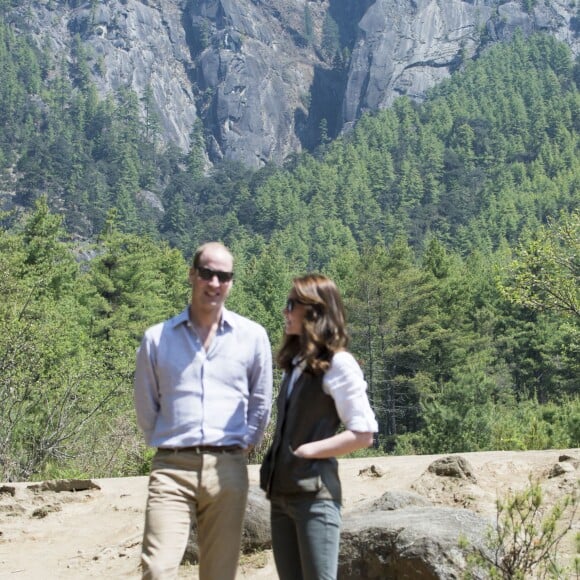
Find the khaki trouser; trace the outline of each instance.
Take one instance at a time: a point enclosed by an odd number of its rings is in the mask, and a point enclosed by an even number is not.
[[[154,458],[150,477],[141,563],[144,580],[167,580],[177,578],[179,566],[186,548],[193,519],[197,519],[199,555],[200,560],[199,573],[200,580],[234,580],[239,559],[242,529],[248,490],[247,457],[242,451],[226,453],[200,453],[193,451],[176,451],[159,449]]]

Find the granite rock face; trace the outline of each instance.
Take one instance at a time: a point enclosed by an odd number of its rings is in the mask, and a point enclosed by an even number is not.
[[[307,102],[317,58],[307,47],[295,27],[299,25],[300,15],[294,13],[298,8],[294,2],[288,2],[285,15],[259,2],[242,2],[231,0],[209,0],[195,4],[184,15],[193,40],[197,41],[193,55],[195,66],[193,78],[198,92],[208,96],[203,106],[204,125],[211,135],[208,145],[212,159],[225,157],[240,160],[251,166],[259,166],[271,160],[280,161],[291,152],[301,149],[295,119],[308,114],[303,103]]]
[[[48,47],[60,58],[75,60],[75,44],[80,38],[91,76],[103,97],[129,87],[141,98],[143,114],[152,106],[159,120],[163,140],[187,150],[196,121],[202,123],[208,160],[232,159],[257,168],[268,162],[280,163],[290,154],[316,146],[324,136],[333,137],[352,126],[362,113],[388,107],[401,93],[420,100],[428,90],[492,43],[507,40],[519,29],[525,34],[543,30],[566,42],[575,54],[579,53],[576,6],[566,0],[537,1],[527,13],[521,1],[473,0],[316,0],[123,0],[81,1],[32,0],[13,9],[5,19],[19,32],[32,35],[41,47]]]
[[[189,145],[189,134],[198,114],[188,72],[191,62],[182,21],[183,13],[180,3],[171,1],[141,2],[137,0],[69,3],[38,0],[28,3],[32,8],[25,13],[12,12],[12,22],[22,33],[33,35],[39,47],[48,48],[59,59],[63,58],[74,63],[74,44],[76,38],[80,39],[90,68],[91,78],[103,97],[125,88],[133,89],[141,99],[150,91],[165,139],[185,150]]]

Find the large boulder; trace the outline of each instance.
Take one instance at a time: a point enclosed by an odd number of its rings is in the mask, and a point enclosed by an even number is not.
[[[466,566],[466,550],[478,549],[485,552],[486,531],[491,523],[469,510],[435,507],[425,498],[415,493],[398,491],[385,493],[379,498],[358,503],[344,512],[339,561],[339,580],[364,579],[368,580],[389,578],[406,579],[447,580],[461,578]],[[242,553],[271,548],[270,507],[262,491],[254,485],[250,487],[242,540]],[[197,543],[197,529],[194,524],[183,561],[196,564],[199,559]]]
[[[248,498],[248,505],[245,516],[244,521],[242,537],[242,552],[247,553],[271,547],[270,505],[263,491],[257,487],[252,486],[249,491]]]
[[[364,501],[356,504],[351,511],[361,512],[388,511],[401,509],[413,506],[416,507],[432,507],[433,503],[428,499],[416,493],[398,490],[393,491],[388,491],[378,498]]]
[[[359,510],[355,513],[349,513],[344,515],[339,560],[338,580],[366,580],[395,578],[399,580],[450,580],[462,578],[466,568],[466,550],[477,549],[485,552],[485,538],[490,522],[468,510],[439,507],[409,507],[390,511],[367,511]]]

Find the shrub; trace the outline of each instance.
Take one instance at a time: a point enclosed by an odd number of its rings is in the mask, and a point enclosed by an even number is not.
[[[575,572],[561,563],[558,554],[560,542],[572,528],[577,509],[577,487],[549,510],[545,509],[540,483],[531,481],[529,487],[497,501],[497,516],[495,526],[489,530],[487,541],[488,552],[484,553],[477,552],[470,558],[466,578],[473,578],[483,570],[491,579],[522,580],[530,578],[571,578],[573,573],[577,579],[580,571],[580,560],[576,558],[574,564]]]

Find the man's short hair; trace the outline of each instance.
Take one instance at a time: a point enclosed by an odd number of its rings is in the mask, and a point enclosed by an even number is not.
[[[219,248],[225,251],[232,259],[232,264],[234,260],[232,253],[226,246],[220,242],[207,242],[198,247],[193,257],[192,264],[192,268],[198,268],[201,257],[205,250],[212,248]]]

